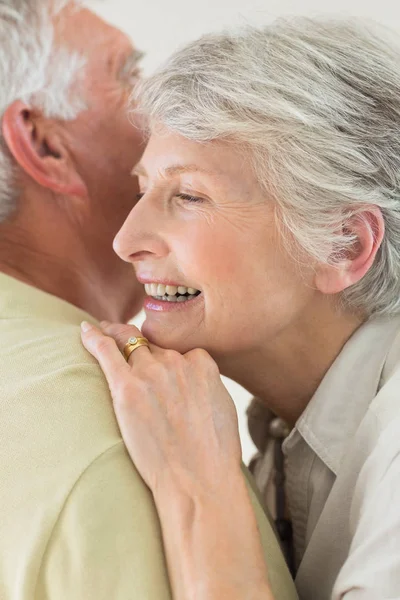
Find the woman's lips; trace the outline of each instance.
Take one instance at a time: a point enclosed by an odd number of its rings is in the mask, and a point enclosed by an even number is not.
[[[160,300],[156,299],[151,296],[146,296],[143,307],[146,311],[167,312],[181,312],[193,308],[202,301],[202,292],[200,294],[191,299],[181,302],[171,302],[164,300]]]

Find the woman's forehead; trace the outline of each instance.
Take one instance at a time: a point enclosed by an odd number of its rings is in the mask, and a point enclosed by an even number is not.
[[[134,169],[135,174],[145,176],[156,170],[161,170],[165,176],[172,177],[188,174],[193,175],[197,174],[202,176],[222,178],[236,176],[240,176],[247,179],[249,175],[249,162],[240,150],[239,146],[231,142],[216,140],[201,142],[190,140],[174,132],[164,132],[160,133],[155,132],[150,137],[148,145],[140,162]]]

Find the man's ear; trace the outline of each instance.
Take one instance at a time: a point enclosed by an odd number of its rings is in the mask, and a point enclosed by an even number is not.
[[[341,255],[334,260],[332,265],[320,265],[316,267],[315,284],[318,290],[325,294],[337,294],[359,281],[366,274],[373,264],[383,239],[385,230],[384,220],[380,209],[375,206],[369,206],[362,212],[345,221],[343,228],[345,232],[355,238],[350,250],[348,249],[346,255]]]
[[[2,124],[3,136],[12,155],[22,169],[35,181],[40,185],[49,189],[59,194],[82,197],[87,196],[87,189],[84,182],[71,163],[68,154],[50,121],[45,119],[39,112],[18,100],[9,106],[4,113]]]

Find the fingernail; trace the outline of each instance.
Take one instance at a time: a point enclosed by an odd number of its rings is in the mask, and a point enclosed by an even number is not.
[[[85,333],[93,329],[92,325],[85,321],[84,320],[81,324],[81,330]]]

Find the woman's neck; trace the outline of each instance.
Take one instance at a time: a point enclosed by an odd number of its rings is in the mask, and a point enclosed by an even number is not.
[[[222,374],[234,380],[260,399],[277,415],[293,426],[307,406],[325,375],[348,340],[365,319],[354,315],[333,311],[331,317],[306,319],[263,345],[252,349],[246,353],[217,360]]]

